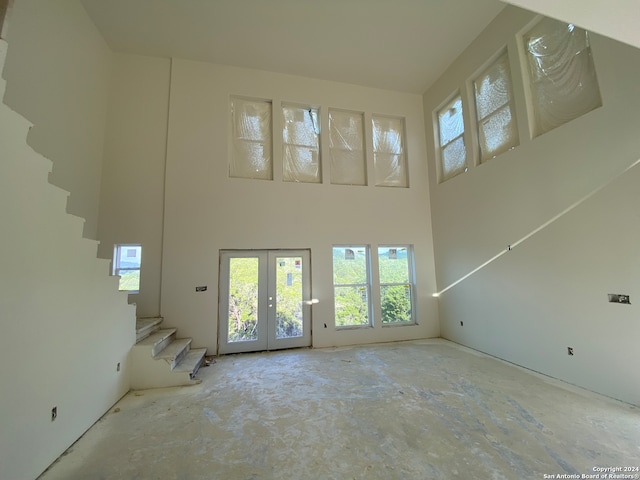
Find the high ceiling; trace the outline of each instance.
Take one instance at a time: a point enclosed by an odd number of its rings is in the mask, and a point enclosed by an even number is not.
[[[88,13],[112,49],[119,52],[166,57],[175,57],[252,68],[412,93],[423,93],[506,5],[498,0],[126,0],[82,0]]]

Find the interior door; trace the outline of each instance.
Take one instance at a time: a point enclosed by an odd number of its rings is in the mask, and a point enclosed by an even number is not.
[[[309,346],[311,342],[310,298],[310,256],[308,250],[249,250],[245,251],[222,251],[220,259],[219,334],[219,354],[259,351]]]

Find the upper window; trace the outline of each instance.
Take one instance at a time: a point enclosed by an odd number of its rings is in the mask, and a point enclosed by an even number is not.
[[[345,185],[366,185],[366,172],[364,142],[364,121],[362,113],[336,110],[329,110],[329,138],[331,161],[331,183]]]
[[[380,285],[381,319],[383,324],[400,324],[415,323],[413,311],[413,277],[411,251],[410,246],[379,246],[378,251],[379,275]]]
[[[141,256],[141,245],[123,244],[115,246],[114,250],[113,271],[113,275],[120,276],[119,291],[128,291],[132,293],[138,293],[140,286]]]
[[[317,108],[290,106],[282,106],[284,123],[283,130],[283,180],[293,182],[319,183],[322,181],[320,159],[320,127],[319,112]]]
[[[513,101],[512,86],[508,55],[506,51],[473,82],[475,97],[480,155],[480,161],[484,162],[518,145],[519,141]]]
[[[587,32],[573,25],[546,17],[523,36],[523,43],[528,61],[530,81],[531,98],[534,112],[534,136],[537,136],[574,119],[602,105],[601,98]]]
[[[231,98],[231,104],[233,147],[229,175],[232,177],[273,180],[272,153],[272,104],[268,101],[250,100],[239,98]]]
[[[370,311],[369,252],[368,246],[333,247],[333,266],[335,317],[336,327],[342,327],[367,326],[372,325]]]
[[[449,179],[467,170],[466,153],[466,148],[464,140],[464,127],[462,97],[458,95],[441,109],[437,114],[438,121],[440,154],[442,177],[442,181]]]
[[[372,116],[373,132],[373,147],[375,176],[376,186],[382,186],[407,187],[408,183],[404,141],[404,119],[378,116]]]

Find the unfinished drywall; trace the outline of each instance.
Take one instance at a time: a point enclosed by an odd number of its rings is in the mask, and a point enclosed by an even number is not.
[[[52,163],[38,154],[26,143],[30,122],[0,102],[0,223],[2,227],[0,257],[0,384],[3,390],[0,399],[0,479],[34,479],[74,442],[129,389],[129,351],[135,340],[135,310],[126,303],[126,295],[117,292],[117,278],[109,276],[109,262],[96,258],[97,242],[82,237],[84,219],[65,213],[68,193],[47,182]],[[0,40],[0,71],[4,62],[6,43]],[[4,93],[5,82],[0,80],[0,98]]]
[[[30,145],[55,162],[50,181],[71,193],[67,211],[86,219],[84,236],[96,239],[100,184],[111,57],[111,52],[84,10],[79,0],[63,0],[52,2],[44,2],[37,0],[15,0],[10,14],[7,40],[11,46],[8,54],[4,76],[8,83],[5,98],[5,103],[31,120],[34,124],[28,139]]]
[[[633,252],[640,238],[640,224],[637,212],[640,177],[637,166],[614,180],[640,157],[640,139],[637,134],[640,123],[640,92],[637,81],[640,70],[640,50],[597,35],[591,35],[592,49],[604,106],[532,140],[530,136],[522,79],[517,57],[516,34],[535,18],[531,13],[509,6],[423,96],[429,157],[430,188],[438,286],[441,291],[601,186],[613,182],[566,215],[439,297],[441,328],[444,337],[566,381],[636,404],[640,404],[640,376],[634,359],[640,326],[634,294],[640,296],[640,258]],[[433,111],[456,89],[466,90],[465,83],[483,64],[506,44],[511,58],[521,146],[479,166],[470,165],[469,171],[438,185],[435,175]],[[631,294],[632,305],[609,304],[607,293]],[[567,355],[567,347],[574,347],[574,356]]]
[[[114,54],[109,103],[109,113],[105,138],[104,162],[100,198],[100,213],[98,227],[98,235],[101,241],[99,256],[112,259],[115,244],[130,243],[143,245],[140,294],[130,295],[130,301],[136,303],[138,317],[158,316],[160,312],[160,287],[164,193],[164,179],[170,72],[170,59]]]
[[[379,90],[285,75],[174,59],[172,70],[167,156],[162,282],[162,313],[167,324],[179,328],[181,335],[194,337],[194,344],[217,351],[218,267],[220,249],[310,248],[312,257],[312,296],[321,301],[313,307],[313,346],[322,346],[388,341],[437,336],[439,332],[435,303],[431,296],[434,284],[423,118],[420,96]],[[324,155],[323,184],[282,182],[281,138],[282,122],[279,112],[281,101],[320,106],[322,124],[326,125],[328,107],[365,112],[365,123],[370,124],[372,113],[405,117],[411,188],[330,185],[328,155]],[[417,273],[417,309],[420,325],[382,328],[377,322],[373,328],[339,331],[334,328],[331,259],[333,244],[414,244]],[[274,107],[274,181],[229,178],[230,130],[230,95],[270,99]],[[373,172],[371,148],[368,144],[368,171]],[[196,292],[195,286],[208,285],[207,292]],[[327,135],[322,138],[324,151],[328,152]]]

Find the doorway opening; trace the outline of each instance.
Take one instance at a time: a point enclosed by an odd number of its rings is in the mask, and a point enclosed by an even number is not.
[[[218,350],[220,354],[250,352],[300,347],[307,347],[311,345],[310,272],[310,250],[225,250],[220,253],[219,331]]]

